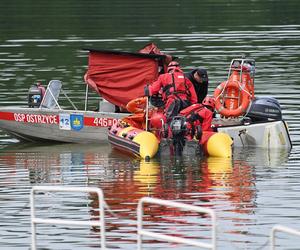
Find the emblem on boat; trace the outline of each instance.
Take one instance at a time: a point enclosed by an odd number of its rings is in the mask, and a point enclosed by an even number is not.
[[[83,115],[79,115],[71,114],[70,117],[71,127],[73,130],[77,130],[78,131],[82,129],[83,127]]]

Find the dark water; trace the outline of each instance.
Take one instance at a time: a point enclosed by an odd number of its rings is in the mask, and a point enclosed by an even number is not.
[[[83,79],[87,64],[87,53],[83,48],[117,49],[135,51],[150,42],[155,42],[163,51],[178,56],[185,71],[202,65],[208,69],[210,81],[210,94],[227,75],[227,70],[231,59],[244,54],[256,60],[257,67],[255,85],[257,97],[267,95],[276,97],[281,104],[284,118],[288,123],[294,147],[290,152],[253,149],[236,149],[232,161],[209,159],[157,159],[149,164],[115,152],[109,145],[33,145],[19,143],[5,133],[0,132],[0,213],[2,218],[0,224],[0,249],[28,249],[30,245],[30,227],[29,190],[35,185],[97,186],[103,189],[107,203],[115,213],[107,214],[108,246],[118,249],[135,249],[136,207],[138,199],[145,196],[182,201],[186,203],[212,208],[216,211],[218,219],[218,249],[268,249],[270,231],[273,225],[280,224],[300,229],[300,203],[299,199],[300,181],[300,113],[299,109],[300,101],[300,17],[298,12],[300,5],[299,1],[163,1],[159,2],[123,1],[9,1],[0,2],[0,105],[5,106],[26,103],[27,90],[34,81],[40,80],[46,83],[53,79],[61,79],[69,96],[82,108],[85,86]],[[78,228],[69,231],[66,227],[40,227],[39,246],[48,249],[90,249],[99,246],[99,233],[97,228]],[[82,195],[65,197],[49,193],[42,201],[51,208],[42,207],[50,217],[62,213],[69,218],[95,218],[95,197]],[[177,214],[156,208],[153,213],[159,218],[155,224],[155,229],[181,233],[195,237],[207,236],[206,230],[193,224],[174,226],[170,222]],[[146,244],[147,249],[193,249],[182,245],[158,243]],[[287,249],[299,249],[299,239],[291,237],[280,241]],[[196,215],[187,213],[182,216],[188,222],[202,222]]]

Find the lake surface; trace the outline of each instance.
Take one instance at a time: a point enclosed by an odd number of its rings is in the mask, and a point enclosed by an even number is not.
[[[162,1],[156,3],[136,0],[116,1],[37,1],[5,0],[0,2],[0,106],[27,104],[27,91],[31,84],[38,80],[46,84],[53,79],[61,79],[65,90],[78,107],[83,107],[85,86],[83,76],[87,68],[87,52],[82,48],[114,49],[134,52],[150,42],[154,42],[165,52],[179,57],[183,70],[188,71],[201,65],[208,69],[210,82],[209,90],[211,94],[219,83],[225,80],[231,59],[245,55],[256,60],[255,92],[257,96],[273,96],[280,102],[284,118],[288,123],[293,146],[291,151],[270,151],[258,149],[235,149],[233,160],[159,158],[147,163],[119,153],[108,145],[77,145],[63,144],[56,145],[20,143],[0,130],[0,213],[2,218],[0,224],[0,249],[30,249],[30,221],[29,194],[32,186],[39,185],[89,186],[102,188],[107,203],[113,213],[107,213],[107,240],[109,248],[120,249],[136,249],[136,208],[139,198],[146,196],[178,201],[214,209],[218,220],[218,249],[269,249],[269,236],[271,228],[277,223],[300,230],[300,110],[300,18],[299,14],[300,2],[296,1],[202,1]],[[99,228],[83,227],[68,230],[65,226],[51,227],[39,226],[38,242],[40,249],[96,249],[99,245]],[[41,215],[53,217],[57,215],[69,218],[97,218],[96,197],[81,194],[73,195],[50,193],[39,198]],[[208,235],[206,218],[192,213],[177,213],[160,208],[152,209],[155,229],[207,240]],[[151,241],[147,238],[146,249],[197,249],[181,245]],[[299,249],[299,237],[280,237],[280,244],[287,249]],[[170,223],[181,216],[188,225]]]

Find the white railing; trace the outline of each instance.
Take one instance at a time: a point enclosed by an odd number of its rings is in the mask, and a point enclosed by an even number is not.
[[[166,241],[179,243],[210,249],[216,250],[216,216],[214,211],[210,209],[181,203],[153,198],[145,197],[140,199],[138,205],[138,209],[137,213],[138,219],[137,229],[138,237],[137,242],[138,246],[138,250],[142,250],[142,236],[147,236]],[[180,237],[172,236],[164,234],[152,232],[148,230],[143,229],[143,220],[144,210],[143,203],[157,204],[157,205],[173,207],[178,208],[184,210],[195,211],[201,213],[206,213],[210,215],[211,219],[211,226],[212,224],[211,231],[212,231],[211,236],[211,244],[190,239]]]
[[[86,226],[99,226],[101,231],[100,236],[101,237],[100,242],[102,249],[106,249],[105,234],[105,225],[104,206],[105,202],[104,197],[102,190],[98,188],[88,187],[80,187],[46,186],[34,186],[31,191],[30,197],[31,217],[31,228],[32,250],[36,250],[36,224],[40,224],[63,225]],[[59,219],[45,219],[36,217],[35,208],[35,201],[34,196],[37,191],[48,192],[73,192],[80,193],[78,192],[91,193],[96,193],[98,196],[99,220],[91,221],[79,221]]]
[[[300,236],[300,231],[284,226],[280,225],[276,225],[272,228],[271,233],[270,239],[271,243],[271,250],[275,250],[276,245],[275,242],[276,236],[276,232],[283,232],[292,235],[296,236]]]

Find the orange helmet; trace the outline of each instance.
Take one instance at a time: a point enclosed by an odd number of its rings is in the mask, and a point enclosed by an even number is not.
[[[206,106],[211,107],[214,111],[215,107],[215,99],[212,97],[206,96],[202,102],[203,105]]]
[[[176,61],[171,61],[168,65],[167,72],[173,71],[177,69],[179,69],[179,63]]]

